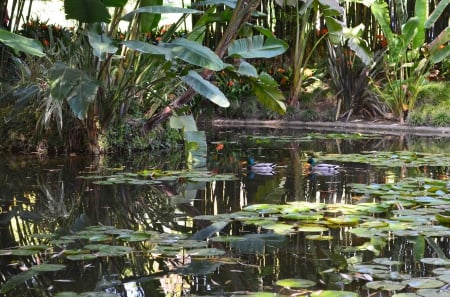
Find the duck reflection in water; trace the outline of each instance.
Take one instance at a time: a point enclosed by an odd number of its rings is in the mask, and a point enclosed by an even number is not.
[[[317,163],[311,156],[307,161],[306,167],[305,190],[305,200],[310,202],[333,203],[341,203],[343,198],[345,201],[344,192],[345,176],[342,169],[339,165],[333,164]]]
[[[272,163],[256,163],[253,157],[248,157],[247,160],[247,164],[248,176],[250,177],[256,175],[254,174],[263,175],[274,175],[275,173],[276,164]]]

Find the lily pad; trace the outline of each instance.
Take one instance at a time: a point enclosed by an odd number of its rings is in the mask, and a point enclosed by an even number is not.
[[[403,281],[403,284],[407,285],[413,288],[420,289],[426,289],[439,288],[447,284],[442,281],[432,278],[414,278],[409,280]]]
[[[367,288],[376,290],[395,291],[404,289],[406,286],[405,284],[398,282],[387,280],[384,280],[380,281],[376,281],[368,282],[366,285]]]
[[[310,296],[313,297],[358,297],[358,294],[353,292],[346,291],[326,290],[322,290],[320,291],[316,291],[312,292]]]
[[[427,264],[436,265],[450,265],[450,260],[443,259],[439,258],[422,258],[420,261],[423,263]]]
[[[304,279],[291,278],[287,279],[284,279],[278,280],[275,284],[282,287],[291,288],[306,288],[311,287],[316,285],[316,282],[310,280]]]

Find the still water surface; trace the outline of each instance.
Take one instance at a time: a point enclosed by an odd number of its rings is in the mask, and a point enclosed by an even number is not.
[[[140,184],[120,183],[109,185],[94,182],[94,175],[134,174],[140,170],[153,169],[176,171],[188,169],[182,150],[134,154],[126,156],[74,157],[3,156],[0,160],[0,250],[0,287],[30,267],[46,262],[64,264],[66,268],[56,271],[44,272],[17,280],[4,296],[76,296],[83,296],[65,292],[97,292],[93,296],[102,296],[103,292],[119,296],[218,296],[243,295],[253,292],[268,292],[291,296],[304,295],[306,289],[290,289],[274,285],[279,280],[293,278],[314,281],[313,292],[322,289],[354,292],[360,296],[369,296],[377,291],[365,287],[369,275],[361,272],[350,274],[346,268],[348,259],[359,256],[365,264],[376,258],[402,260],[400,264],[389,271],[417,277],[430,275],[433,268],[423,264],[417,257],[418,242],[406,237],[395,236],[382,242],[351,234],[348,227],[333,228],[325,232],[328,240],[311,240],[302,232],[281,235],[251,224],[230,224],[217,231],[228,236],[248,235],[246,243],[212,242],[208,245],[226,252],[222,255],[197,259],[174,253],[173,257],[157,257],[151,240],[131,240],[124,245],[133,247],[133,252],[122,256],[112,255],[89,259],[67,260],[68,250],[83,249],[57,238],[64,238],[95,225],[113,226],[121,230],[156,231],[170,241],[183,235],[190,236],[210,225],[211,221],[208,216],[237,212],[249,205],[262,204],[283,204],[301,201],[331,204],[349,204],[373,202],[373,196],[352,194],[347,186],[354,183],[369,184],[394,183],[410,177],[431,177],[443,180],[448,178],[448,167],[387,167],[355,162],[333,162],[343,167],[339,173],[328,175],[308,174],[305,163],[308,155],[347,154],[368,151],[384,151],[389,152],[408,151],[446,154],[450,146],[449,139],[403,136],[372,136],[360,139],[339,134],[321,136],[300,131],[274,130],[217,129],[208,133],[207,170],[215,174],[232,174],[237,178],[213,181],[185,178],[170,178],[157,184]],[[275,162],[278,166],[273,174],[263,175],[249,171],[242,162],[252,155],[258,162]],[[450,258],[449,236],[441,236],[435,242],[445,257]],[[46,245],[38,252],[20,254],[18,247]],[[427,243],[422,250],[422,257],[436,257],[436,250]],[[376,296],[391,296],[396,291],[389,290]],[[368,242],[367,249],[353,249],[348,247],[364,246]],[[255,234],[264,235],[263,239],[250,237]]]

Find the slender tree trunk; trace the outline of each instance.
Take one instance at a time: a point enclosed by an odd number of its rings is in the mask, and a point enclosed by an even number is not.
[[[235,39],[243,25],[249,18],[253,10],[257,8],[260,3],[260,0],[238,0],[232,16],[228,25],[223,35],[216,48],[215,53],[222,59],[228,48]],[[158,123],[168,118],[174,110],[184,105],[190,101],[195,94],[195,92],[191,87],[173,101],[166,107],[146,121],[144,125],[144,131],[149,131]],[[215,72],[207,69],[203,71],[202,75],[205,79],[209,80]]]

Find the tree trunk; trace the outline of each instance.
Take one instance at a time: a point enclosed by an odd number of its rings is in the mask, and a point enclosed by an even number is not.
[[[232,16],[228,25],[223,35],[216,48],[215,53],[222,59],[228,48],[235,39],[244,23],[249,19],[253,10],[260,4],[260,0],[238,0]],[[146,121],[144,125],[144,131],[149,131],[158,123],[168,118],[174,110],[184,105],[190,101],[195,94],[195,91],[191,88],[190,88],[159,112]],[[209,80],[215,72],[206,68],[202,74],[203,78]]]

